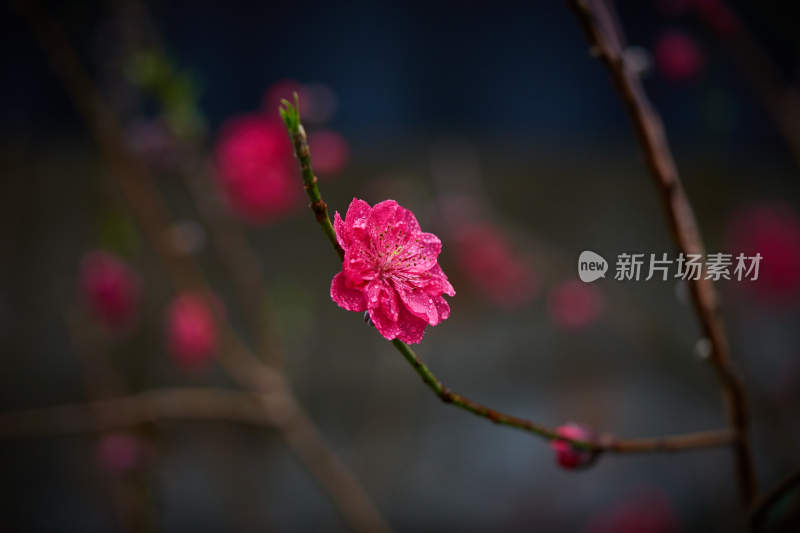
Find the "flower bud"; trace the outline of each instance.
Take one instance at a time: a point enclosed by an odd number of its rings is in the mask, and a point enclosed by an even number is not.
[[[565,469],[577,469],[587,467],[593,463],[597,455],[595,451],[579,449],[565,440],[556,439],[550,442],[551,448],[555,451],[557,464]],[[568,423],[557,428],[557,433],[563,437],[575,440],[590,441],[594,441],[594,433],[585,426],[573,423]]]

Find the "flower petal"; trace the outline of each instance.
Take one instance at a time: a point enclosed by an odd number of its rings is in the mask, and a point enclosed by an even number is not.
[[[394,286],[401,300],[410,313],[422,319],[424,319],[431,325],[437,325],[439,321],[438,311],[433,299],[428,293],[421,289],[408,286],[401,282],[396,282]]]
[[[449,318],[450,314],[450,308],[449,304],[443,297],[439,296],[435,296],[433,299],[437,309],[439,316],[440,322],[445,320]]]
[[[346,249],[342,267],[342,271],[346,277],[350,287],[355,288],[363,288],[369,280],[375,279],[378,273],[376,269],[373,261],[363,246],[355,245]]]
[[[404,234],[411,238],[418,236],[421,232],[420,226],[413,212],[398,205],[395,218],[397,227],[402,230]]]
[[[396,213],[399,205],[393,200],[386,200],[375,205],[370,212],[367,224],[369,236],[376,249],[383,250],[389,244],[382,244],[390,240],[394,246],[394,227]]]
[[[345,276],[340,272],[335,275],[331,283],[330,294],[331,298],[341,307],[346,310],[360,312],[366,310],[366,304],[363,291],[348,287]]]
[[[428,271],[429,277],[428,283],[426,289],[429,293],[436,294],[446,294],[449,296],[455,296],[456,293],[453,287],[448,280],[448,278],[437,263]]]
[[[404,306],[401,307],[398,320],[400,331],[397,336],[401,341],[412,344],[419,343],[423,338],[426,326],[427,325],[425,321],[409,313]]]
[[[437,263],[437,259],[442,249],[442,244],[438,237],[430,233],[419,232],[409,240],[404,246],[403,252],[400,257],[404,268],[410,272],[418,273],[427,272]]]
[[[342,219],[338,211],[336,211],[334,215],[334,228],[337,240],[340,246],[345,250],[349,249],[350,241],[349,237],[347,234],[345,223]]]
[[[383,307],[378,307],[369,310],[370,318],[372,322],[381,335],[388,340],[391,340],[397,337],[401,332],[401,326],[395,318],[394,320],[389,316],[388,316]]]
[[[384,282],[380,279],[374,279],[368,283],[365,293],[367,309],[374,309],[380,306],[380,298]]]
[[[344,239],[348,246],[352,245],[355,240],[366,243],[368,222],[370,214],[372,209],[367,202],[354,197],[348,208],[344,221]]]

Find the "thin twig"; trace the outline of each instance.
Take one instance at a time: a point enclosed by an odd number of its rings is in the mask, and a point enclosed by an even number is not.
[[[605,437],[595,441],[577,440],[563,437],[555,430],[528,420],[504,413],[484,406],[450,390],[434,375],[407,344],[395,338],[392,343],[427,385],[443,402],[452,404],[495,423],[523,430],[549,440],[558,439],[568,442],[576,448],[598,452],[633,453],[675,451],[731,445],[736,435],[731,430],[721,430],[657,438],[626,440],[618,440],[612,437]],[[323,231],[329,237],[339,255],[343,258],[343,252],[336,239],[335,233],[328,217],[327,207],[323,213],[314,209],[314,203],[324,206],[313,171],[305,132],[300,121],[296,98],[294,106],[285,100],[280,111],[302,169],[304,182],[312,200],[312,208]]]
[[[304,186],[310,201],[309,206],[313,212],[324,233],[342,260],[344,259],[344,251],[337,241],[335,231],[329,217],[327,205],[322,198],[318,186],[318,180],[313,171],[310,150],[305,130],[300,121],[299,100],[295,92],[294,99],[294,106],[284,99],[280,112],[289,133],[295,155],[299,164]]]
[[[642,148],[661,193],[674,237],[680,250],[686,254],[702,254],[704,249],[693,211],[680,180],[666,138],[662,122],[643,90],[639,76],[624,63],[624,37],[616,21],[616,16],[611,6],[602,0],[569,0],[586,33],[593,55],[597,55],[604,62],[633,121]],[[715,289],[711,281],[703,277],[690,283],[693,302],[705,335],[711,342],[711,362],[723,390],[730,423],[737,437],[733,447],[741,497],[748,507],[757,496],[758,489],[748,435],[749,418],[745,393],[742,383],[731,367],[728,343]]]
[[[717,447],[730,445],[736,437],[732,431],[726,429],[663,437],[622,440],[607,436],[598,439],[594,442],[565,439],[552,429],[525,419],[506,414],[484,406],[450,390],[434,375],[407,344],[396,339],[391,341],[421,377],[424,383],[445,403],[449,403],[500,425],[504,425],[533,433],[549,440],[558,439],[570,442],[577,448],[600,452],[625,453],[638,453],[680,451],[701,448]]]
[[[800,469],[790,474],[779,483],[753,505],[751,513],[751,525],[753,530],[758,530],[768,516],[771,509],[777,503],[792,490],[800,487]]]

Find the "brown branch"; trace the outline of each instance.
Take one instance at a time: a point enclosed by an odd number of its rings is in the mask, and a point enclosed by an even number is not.
[[[124,141],[117,119],[83,68],[64,31],[51,16],[34,1],[17,3],[20,11],[27,19],[51,63],[115,172],[119,175],[124,194],[148,238],[165,265],[175,287],[182,290],[191,289],[209,292],[210,287],[201,270],[189,257],[178,252],[168,238],[169,218],[165,204],[146,166],[130,153]],[[285,440],[332,499],[343,517],[354,530],[367,532],[389,531],[388,526],[357,480],[328,448],[314,427],[313,423],[298,405],[282,374],[261,364],[238,337],[224,317],[218,317],[224,338],[221,362],[241,384],[252,387],[257,378],[262,399],[259,403],[271,417],[271,404],[277,396],[284,407],[281,411],[283,418],[277,425]],[[264,387],[268,383],[277,384],[279,396]]]
[[[606,450],[615,453],[673,452],[704,448],[728,446],[735,442],[736,436],[732,430],[728,429],[711,430],[687,434],[655,438],[646,438],[612,441],[604,446]]]
[[[642,149],[659,188],[673,234],[679,248],[684,254],[702,254],[704,249],[693,211],[679,178],[660,118],[647,97],[637,74],[625,66],[623,51],[623,36],[612,7],[602,0],[569,0],[584,29],[593,53],[604,62],[633,121]],[[735,459],[741,496],[745,505],[750,505],[757,495],[758,490],[748,435],[748,413],[743,385],[731,367],[727,340],[716,293],[712,281],[700,278],[690,283],[693,302],[705,335],[711,342],[711,362],[723,390],[730,424],[738,436],[734,445]]]
[[[419,358],[410,346],[396,338],[392,343],[419,375],[424,383],[445,403],[450,404],[497,424],[519,429],[549,440],[556,439],[567,442],[576,448],[598,452],[633,453],[675,451],[730,445],[736,435],[730,430],[711,431],[700,433],[666,437],[629,440],[619,440],[609,436],[594,440],[581,440],[566,438],[558,434],[556,430],[537,423],[490,408],[452,391],[441,382]],[[311,164],[311,156],[295,97],[295,104],[284,101],[281,109],[281,113],[293,144],[296,156],[300,163],[307,191],[313,189],[314,200],[324,205]],[[334,231],[326,211],[322,216],[315,211],[317,219],[323,231],[335,245],[334,249],[341,255],[343,251],[338,245]]]
[[[768,516],[769,512],[775,504],[779,502],[786,494],[800,485],[800,470],[790,474],[754,504],[751,511],[751,526],[754,531],[758,530]]]

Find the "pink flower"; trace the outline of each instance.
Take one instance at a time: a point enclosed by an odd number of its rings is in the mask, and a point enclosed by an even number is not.
[[[583,450],[576,448],[568,442],[556,439],[550,442],[551,448],[555,451],[557,463],[563,468],[568,469],[574,469],[586,467],[592,463],[596,457],[597,453],[587,450]],[[558,427],[556,431],[560,436],[575,440],[591,441],[594,437],[593,432],[584,426],[574,423],[571,423]]]
[[[596,515],[590,521],[585,530],[589,533],[676,533],[681,530],[671,504],[667,498],[660,491],[644,488],[640,488],[635,496],[626,501],[620,502]]]
[[[385,339],[398,338],[404,342],[417,343],[422,339],[427,325],[435,326],[449,317],[450,309],[442,294],[454,296],[455,291],[436,260],[443,246],[436,235],[422,232],[413,213],[397,204],[394,200],[387,200],[370,207],[368,203],[354,197],[343,220],[337,211],[333,220],[338,242],[346,252],[341,271],[333,278],[330,293],[333,300],[343,309],[359,312],[368,311],[372,322]]]
[[[342,171],[348,160],[349,154],[349,146],[345,138],[337,132],[330,130],[319,130],[309,134],[309,145],[313,159],[313,167],[315,171],[319,172],[321,176],[336,174]]]
[[[112,433],[102,436],[97,445],[96,452],[97,462],[102,469],[108,472],[118,474],[130,471],[138,465],[141,459],[142,453],[142,447],[138,439],[133,435],[126,433]]]
[[[213,355],[218,343],[215,316],[207,298],[195,293],[183,293],[172,302],[167,311],[167,337],[168,347],[180,366],[187,369],[192,369],[204,365]]]
[[[277,219],[299,205],[300,191],[295,179],[295,167],[289,142],[283,125],[278,120],[270,120],[259,115],[248,115],[231,120],[223,126],[221,138],[216,150],[219,178],[232,208],[246,220],[256,223]]]
[[[602,294],[597,287],[578,281],[568,281],[560,284],[550,294],[548,302],[549,313],[556,323],[567,328],[579,328],[594,322],[600,315],[604,306]]]
[[[735,213],[730,224],[728,240],[728,252],[733,254],[735,267],[735,258],[740,252],[750,257],[760,253],[763,258],[759,266],[759,278],[754,281],[747,279],[735,282],[735,287],[751,290],[753,294],[767,302],[795,302],[800,290],[800,216],[789,206],[780,204],[774,205],[765,204],[753,206]]]
[[[130,324],[135,316],[139,298],[140,288],[139,279],[134,273],[123,261],[113,254],[103,251],[94,251],[86,254],[82,261],[80,276],[82,289],[91,312],[100,320],[110,327],[115,329],[122,328]]]
[[[459,267],[470,281],[494,304],[503,307],[512,308],[526,303],[532,299],[537,290],[536,276],[531,265],[514,253],[510,244],[501,230],[489,224],[480,223],[463,226],[456,232],[456,255]]]
[[[675,31],[671,31],[663,34],[656,43],[654,51],[655,60],[657,67],[663,76],[669,80],[678,82],[688,80],[696,76],[702,68],[704,62],[703,55],[695,41],[685,34]]]

